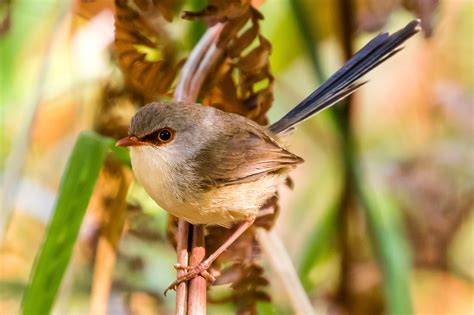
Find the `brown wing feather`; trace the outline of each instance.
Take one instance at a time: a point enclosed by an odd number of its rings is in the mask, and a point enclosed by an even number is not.
[[[250,125],[244,130],[234,130],[226,134],[221,134],[214,140],[209,142],[207,146],[201,150],[197,159],[201,165],[198,169],[205,170],[204,179],[201,186],[207,187],[232,185],[242,183],[254,181],[269,173],[283,171],[296,165],[303,162],[303,159],[295,155],[283,148],[270,136],[258,126]]]

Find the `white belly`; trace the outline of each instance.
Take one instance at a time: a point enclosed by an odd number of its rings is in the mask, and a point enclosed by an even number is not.
[[[174,216],[184,219],[193,224],[208,224],[227,225],[231,222],[242,220],[256,216],[260,207],[275,194],[278,187],[286,178],[286,174],[277,174],[265,176],[254,182],[212,188],[208,191],[197,191],[185,185],[180,185],[174,180],[175,176],[189,176],[189,182],[192,182],[193,173],[191,169],[185,174],[176,174],[172,164],[165,160],[152,154],[153,148],[141,147],[133,147],[131,151],[131,159],[133,170],[137,179],[148,193],[161,207]]]

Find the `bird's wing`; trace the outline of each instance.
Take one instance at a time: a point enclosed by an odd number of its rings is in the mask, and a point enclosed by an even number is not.
[[[207,146],[201,150],[197,159],[199,164],[199,169],[203,171],[203,179],[202,186],[206,187],[225,186],[254,181],[267,174],[284,170],[303,162],[303,159],[295,155],[283,148],[273,139],[267,134],[256,129],[251,128],[246,130],[240,130],[238,132],[221,135],[214,140],[209,142]]]

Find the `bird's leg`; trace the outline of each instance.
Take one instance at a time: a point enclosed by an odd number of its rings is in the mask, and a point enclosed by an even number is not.
[[[207,271],[205,269],[200,275],[204,277],[207,281],[211,283],[215,281],[215,277]],[[186,266],[176,263],[173,267],[177,270],[184,270],[189,271],[196,267],[194,266]]]
[[[164,294],[166,295],[167,291],[173,289],[173,290],[182,282],[190,280],[195,277],[200,275],[208,280],[212,280],[214,278],[206,271],[214,261],[230,246],[252,225],[255,220],[255,216],[254,218],[249,219],[242,223],[232,235],[214,252],[203,261],[197,265],[189,267],[187,266],[175,265],[175,268],[189,270],[185,275],[178,278],[165,290]]]
[[[192,266],[182,265],[178,263],[174,264],[173,267],[177,270],[190,270],[194,267]]]

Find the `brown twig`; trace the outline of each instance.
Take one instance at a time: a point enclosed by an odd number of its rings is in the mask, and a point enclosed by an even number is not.
[[[188,314],[197,314],[201,315],[206,313],[206,288],[207,284],[205,279],[202,277],[196,277],[190,281],[189,289],[188,302]],[[192,238],[192,250],[189,262],[191,266],[197,265],[204,260],[205,256],[204,237],[204,225],[194,225],[192,231],[193,229]]]
[[[215,45],[210,45],[202,60],[197,69],[196,73],[191,80],[188,93],[191,100],[196,100],[203,83],[209,71],[222,54],[223,50],[219,48]],[[214,44],[222,29],[224,24],[220,23],[213,27],[213,34]]]
[[[178,223],[178,229],[177,252],[177,261],[178,265],[183,266],[188,266],[188,238],[189,224],[184,220],[180,219]],[[175,314],[180,315],[187,315],[187,296],[188,292],[187,283],[183,281],[176,289],[176,309]],[[183,269],[177,269],[177,278],[182,276],[187,272]]]
[[[201,87],[202,81],[207,74],[209,67],[207,67],[198,72],[198,68],[203,66],[204,62],[201,62],[209,50],[213,47],[216,39],[222,30],[223,24],[219,23],[208,29],[191,53],[188,58],[182,69],[181,75],[175,90],[174,97],[176,101],[185,101],[194,102]],[[195,84],[191,84],[194,80]]]
[[[256,232],[257,238],[266,257],[277,277],[281,282],[291,303],[294,314],[301,315],[308,315],[315,314],[313,307],[299,279],[290,257],[281,239],[275,229],[269,230],[258,228]]]
[[[208,29],[191,53],[182,70],[174,95],[175,101],[195,102],[205,78],[214,63],[219,57],[221,52],[215,45],[218,37],[224,25],[219,23]],[[197,277],[191,281],[190,288],[186,282],[180,284],[176,290],[176,314],[182,315],[187,314],[205,314],[206,310],[206,280],[201,277]],[[178,265],[185,267],[188,266],[188,244],[190,240],[192,245],[191,252],[191,265],[196,265],[203,260],[205,256],[204,239],[204,232],[203,227],[193,226],[193,235],[189,238],[190,225],[180,218],[178,225]],[[182,276],[186,271],[180,268],[177,273],[178,277]]]

